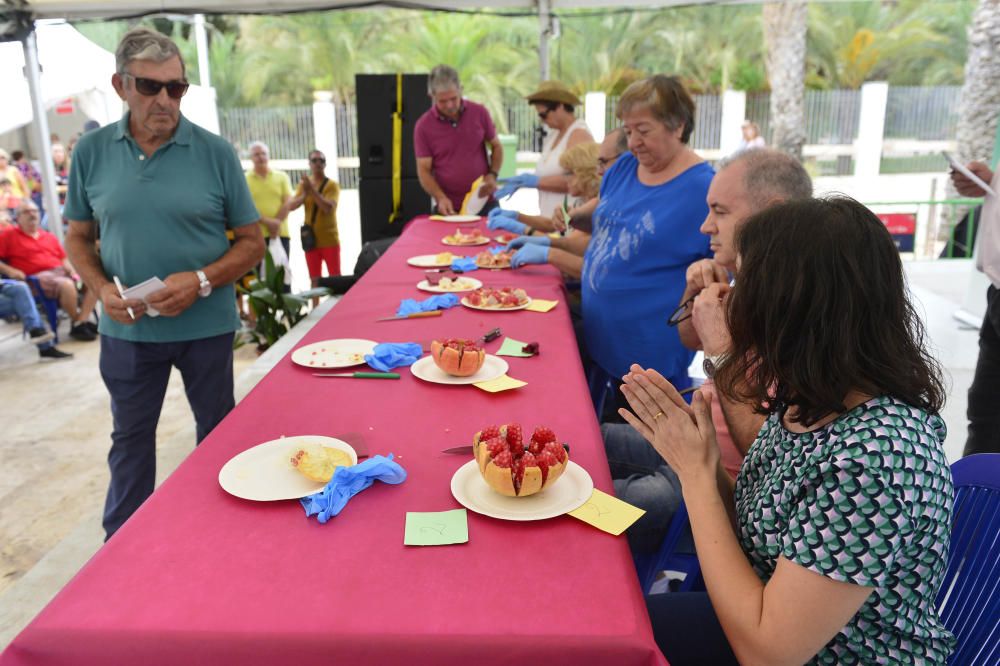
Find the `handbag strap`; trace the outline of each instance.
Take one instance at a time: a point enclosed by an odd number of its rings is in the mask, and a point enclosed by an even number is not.
[[[318,209],[318,205],[317,205],[314,200],[311,218],[308,226],[314,226],[317,213]],[[318,192],[321,196],[326,185],[330,180],[325,176],[319,188]],[[309,178],[308,174],[306,177]]]

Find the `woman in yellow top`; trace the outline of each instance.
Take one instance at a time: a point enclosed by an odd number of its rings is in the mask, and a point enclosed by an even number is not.
[[[312,285],[315,289],[322,274],[322,264],[326,264],[328,275],[333,276],[340,276],[340,247],[336,216],[336,208],[340,192],[338,184],[325,176],[326,157],[320,150],[312,150],[309,155],[310,175],[302,178],[293,197],[286,204],[289,211],[305,205],[305,213],[302,231],[303,248]]]

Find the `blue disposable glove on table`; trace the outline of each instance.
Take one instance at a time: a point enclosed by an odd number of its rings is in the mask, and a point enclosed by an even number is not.
[[[336,468],[334,475],[324,488],[318,493],[304,497],[300,501],[308,516],[316,515],[320,523],[325,523],[332,517],[338,515],[352,496],[370,487],[376,479],[391,484],[401,484],[407,477],[406,471],[394,461],[391,452],[387,457],[376,455],[354,466]]]
[[[551,245],[551,238],[546,235],[541,235],[539,236],[522,236],[513,240],[508,243],[507,248],[509,250],[521,248],[527,245],[542,245],[547,247]]]
[[[450,265],[451,270],[457,272],[468,272],[478,270],[478,267],[474,259],[470,257],[463,257],[459,258],[453,259]]]
[[[502,180],[502,187],[495,192],[494,197],[498,200],[509,196],[522,187],[528,187],[530,188],[537,187],[539,179],[537,175],[530,173],[525,173]]]
[[[511,259],[511,264],[512,268],[518,268],[527,264],[544,264],[548,262],[549,246],[541,244],[535,244],[526,244],[517,251]]]
[[[365,362],[374,369],[383,372],[387,372],[397,367],[413,365],[422,355],[422,348],[420,344],[414,343],[381,343],[374,347],[372,353],[364,356]]]
[[[397,317],[412,314],[418,312],[424,312],[439,309],[446,309],[457,306],[459,302],[459,298],[454,294],[444,294],[430,297],[421,301],[417,301],[414,299],[403,299],[396,313]]]

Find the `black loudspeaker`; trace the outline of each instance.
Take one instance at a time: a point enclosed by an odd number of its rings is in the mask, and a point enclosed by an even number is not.
[[[400,207],[396,221],[390,224],[389,219],[393,207],[391,178],[379,179],[362,178],[359,183],[359,190],[362,242],[366,243],[380,239],[398,236],[404,224],[417,215],[429,214],[431,210],[431,199],[422,188],[416,178],[405,178],[401,180]]]
[[[393,115],[397,102],[397,76],[393,74],[369,75],[360,73],[356,78],[358,153],[360,161],[360,178],[392,178]],[[415,123],[432,105],[427,91],[427,74],[404,74],[402,78],[402,131],[401,174],[403,178],[417,178],[413,136]]]

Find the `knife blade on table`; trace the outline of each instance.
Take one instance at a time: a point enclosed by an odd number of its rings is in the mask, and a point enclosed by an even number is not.
[[[443,310],[432,310],[428,311],[411,313],[406,315],[386,317],[377,319],[374,321],[381,321],[400,320],[414,318],[421,318],[439,316],[443,314]]]
[[[400,379],[400,374],[392,372],[372,372],[359,371],[348,373],[313,373],[313,376],[322,377],[357,378],[388,379]]]

